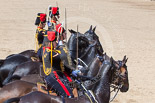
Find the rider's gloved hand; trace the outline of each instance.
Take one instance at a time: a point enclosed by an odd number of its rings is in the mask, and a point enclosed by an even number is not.
[[[78,65],[78,69],[81,70],[85,69],[84,68],[82,65]]]
[[[81,71],[79,70],[74,70],[73,72],[72,70],[72,75],[76,77],[78,76],[79,73],[80,75]]]

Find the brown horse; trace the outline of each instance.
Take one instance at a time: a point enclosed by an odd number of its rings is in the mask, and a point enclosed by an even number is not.
[[[32,83],[37,84],[39,82],[44,83],[43,77],[42,79],[39,74],[31,74],[26,76],[25,76],[20,79],[20,80]]]
[[[35,84],[24,81],[18,80],[19,81],[15,81],[13,82],[8,84],[2,88],[0,90],[0,103],[2,103],[6,100],[10,98],[23,96],[28,93],[32,91],[36,91],[37,90],[37,86]]]
[[[95,97],[98,102],[99,103],[109,103],[110,95],[110,83],[113,83],[113,81],[117,80],[117,82],[115,82],[115,85],[122,85],[122,91],[124,92],[128,91],[129,85],[128,81],[127,66],[125,65],[127,61],[126,57],[124,57],[123,61],[119,61],[119,63],[111,58],[109,62],[109,60],[104,60],[104,61],[99,71],[99,75],[101,75],[101,79],[100,80],[96,85],[94,91]],[[33,92],[31,93],[26,95],[20,98],[12,99],[10,99],[4,103],[11,103],[13,101],[19,101],[19,103],[53,103],[62,103],[63,101],[64,100],[60,97],[53,96],[44,94],[45,93],[37,92]],[[91,102],[86,95],[83,95],[77,98],[73,98],[71,99],[69,98],[65,98],[65,102],[68,103],[87,103],[91,103]],[[35,100],[34,98],[35,96]]]

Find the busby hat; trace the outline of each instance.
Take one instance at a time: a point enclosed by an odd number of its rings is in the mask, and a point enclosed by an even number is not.
[[[46,21],[46,14],[44,13],[38,13],[37,16],[35,23],[35,25],[39,25],[41,23],[39,22],[45,23]]]

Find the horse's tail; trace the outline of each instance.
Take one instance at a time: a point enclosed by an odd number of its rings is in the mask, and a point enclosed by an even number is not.
[[[17,66],[15,67],[9,72],[8,77],[4,80],[2,84],[5,85],[10,82],[10,81],[12,78],[12,76],[14,72],[15,71]]]
[[[19,103],[21,97],[14,97],[16,98],[11,98],[3,102],[4,103],[10,103],[14,102],[15,103]]]

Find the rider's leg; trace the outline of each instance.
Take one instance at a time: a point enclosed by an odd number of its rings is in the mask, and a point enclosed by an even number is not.
[[[57,73],[53,71],[54,73],[53,77],[51,74],[49,76],[45,77],[46,82],[48,86],[49,86],[56,91],[61,95],[65,97],[67,96],[68,97],[74,97],[72,91],[67,84],[67,82],[66,84],[64,80],[63,83],[60,79],[60,78]]]

